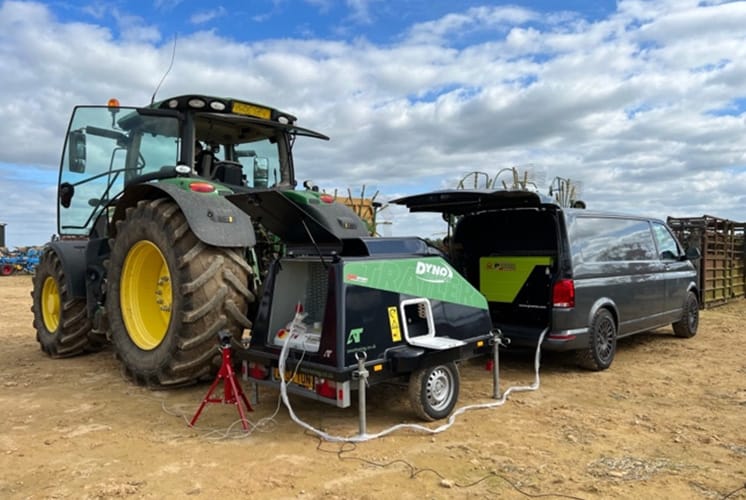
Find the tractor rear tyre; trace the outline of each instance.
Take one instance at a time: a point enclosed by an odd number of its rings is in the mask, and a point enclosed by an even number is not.
[[[99,348],[100,344],[88,336],[92,326],[87,316],[85,298],[73,298],[67,288],[63,267],[57,254],[51,250],[45,250],[33,276],[32,305],[31,310],[34,316],[33,325],[36,330],[36,336],[42,350],[50,356],[57,358],[68,357]]]
[[[202,242],[192,232],[180,207],[171,199],[162,198],[154,200],[144,200],[126,210],[125,218],[116,223],[116,238],[110,241],[111,255],[106,267],[109,282],[106,301],[111,337],[116,354],[123,364],[125,374],[139,384],[157,387],[172,387],[193,383],[214,374],[219,367],[218,332],[229,331],[236,340],[252,325],[246,315],[255,298],[250,288],[251,269],[244,258],[245,249],[213,247]]]

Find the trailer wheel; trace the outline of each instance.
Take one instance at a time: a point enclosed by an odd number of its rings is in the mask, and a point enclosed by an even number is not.
[[[454,362],[420,369],[412,373],[409,380],[409,396],[410,402],[417,416],[426,421],[432,421],[447,417],[452,411],[458,399],[460,384],[460,380],[458,368]]]
[[[3,276],[10,276],[15,271],[15,267],[9,264],[5,264],[0,267],[0,274]]]
[[[86,299],[72,298],[67,288],[65,275],[61,261],[54,251],[48,250],[43,253],[33,278],[32,303],[33,325],[36,330],[36,337],[42,351],[53,357],[68,357],[99,348],[99,344],[93,341],[88,335],[92,327],[86,313]]]
[[[595,371],[599,371],[607,369],[611,364],[615,356],[617,339],[616,332],[616,325],[612,314],[606,309],[601,309],[594,315],[589,332],[589,344],[587,348],[582,350],[576,351],[576,357],[578,365],[584,368]]]
[[[216,373],[220,359],[217,340],[218,331],[228,330],[237,340],[251,324],[246,315],[255,295],[250,291],[251,270],[244,257],[242,248],[219,248],[202,243],[192,232],[179,206],[171,199],[161,198],[154,200],[144,200],[126,210],[125,218],[117,222],[116,238],[110,242],[111,254],[107,264],[108,286],[106,302],[110,323],[110,331],[116,354],[123,364],[125,374],[140,384],[159,387],[185,385]]]
[[[699,303],[696,295],[693,291],[689,291],[685,303],[682,319],[672,325],[676,337],[685,338],[690,338],[696,335],[698,326],[699,314]]]

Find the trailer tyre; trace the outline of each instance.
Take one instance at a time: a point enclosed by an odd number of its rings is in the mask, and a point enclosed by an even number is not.
[[[460,380],[458,368],[454,362],[423,368],[412,373],[409,380],[409,396],[410,402],[417,416],[422,419],[428,421],[438,420],[447,417],[453,410],[458,399],[460,384]]]
[[[73,298],[67,288],[65,275],[61,261],[54,251],[46,250],[42,256],[33,279],[32,301],[33,325],[36,331],[36,337],[42,351],[55,358],[69,357],[99,348],[100,344],[88,337],[92,326],[87,316],[85,298]]]
[[[0,274],[3,276],[8,276],[12,275],[15,271],[15,267],[13,265],[9,264],[3,264],[0,268]]]
[[[116,354],[122,362],[125,374],[139,384],[158,387],[186,385],[215,374],[219,366],[218,332],[229,331],[235,339],[240,339],[244,329],[252,326],[246,315],[255,295],[249,290],[251,270],[244,257],[242,248],[222,248],[205,244],[194,235],[180,207],[171,199],[161,198],[154,200],[144,200],[126,210],[125,218],[116,223],[116,238],[110,241],[111,255],[106,265],[109,282],[106,303],[110,324],[110,331]]]
[[[696,335],[698,326],[699,316],[699,302],[696,295],[693,291],[689,291],[684,306],[683,316],[681,320],[673,324],[674,336],[682,338],[690,338]]]
[[[591,325],[589,339],[589,346],[585,349],[576,352],[578,366],[595,371],[599,371],[607,369],[611,364],[615,355],[617,342],[616,325],[612,314],[606,309],[601,309],[594,315]]]

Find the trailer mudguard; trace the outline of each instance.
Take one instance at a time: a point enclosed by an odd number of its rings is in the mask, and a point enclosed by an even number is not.
[[[404,346],[399,346],[389,350],[386,354],[387,358],[391,361],[391,371],[398,374],[401,373],[410,373],[416,370],[420,366],[423,355],[426,353],[425,349],[416,347]]]
[[[147,183],[129,187],[118,202],[112,223],[114,233],[116,228],[113,223],[125,217],[126,208],[136,205],[139,200],[146,199],[154,199],[164,195],[174,200],[182,210],[193,233],[201,241],[209,245],[217,247],[254,247],[256,240],[253,225],[250,216],[222,196],[217,196],[213,194],[197,193],[186,190],[175,184],[167,183]]]
[[[86,251],[88,244],[88,240],[58,240],[47,243],[48,247],[57,254],[62,265],[65,277],[65,284],[68,290],[74,298],[86,298]]]

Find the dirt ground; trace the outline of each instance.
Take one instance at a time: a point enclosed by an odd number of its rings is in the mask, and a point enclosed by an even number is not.
[[[258,424],[248,436],[238,423],[235,406],[209,404],[193,430],[186,425],[210,386],[154,392],[124,380],[111,350],[65,360],[51,360],[39,350],[33,332],[29,276],[0,277],[0,498],[350,498],[529,498],[746,498],[746,358],[743,354],[746,308],[744,300],[702,312],[699,335],[689,340],[675,339],[670,328],[621,340],[616,360],[609,370],[598,373],[580,371],[564,357],[546,353],[542,358],[540,390],[512,394],[504,406],[463,412],[449,429],[435,435],[406,430],[358,444],[323,442],[291,420],[284,406],[277,411],[277,393],[263,387],[249,419]],[[408,406],[406,388],[385,384],[368,392],[367,434],[373,434],[399,423],[418,423]],[[333,435],[355,437],[359,432],[356,403],[348,410],[290,397],[299,418]],[[462,385],[458,407],[492,401],[492,380],[482,358],[461,365]],[[501,388],[532,383],[534,377],[531,353],[500,356]]]

